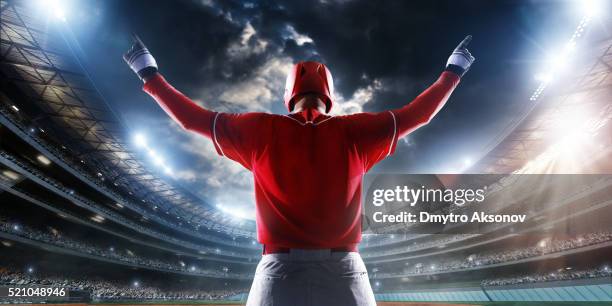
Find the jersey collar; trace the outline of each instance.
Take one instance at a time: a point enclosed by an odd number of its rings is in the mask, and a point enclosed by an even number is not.
[[[303,125],[310,124],[316,125],[332,117],[321,113],[315,109],[307,109],[299,112],[295,112],[287,115],[289,117],[297,121]]]

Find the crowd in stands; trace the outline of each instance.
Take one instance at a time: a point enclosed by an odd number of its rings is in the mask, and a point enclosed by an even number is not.
[[[403,272],[378,273],[378,277],[402,275],[409,275],[447,271],[459,270],[520,260],[539,256],[588,246],[612,241],[612,232],[595,232],[576,236],[571,238],[563,239],[553,239],[543,240],[532,246],[502,251],[473,254],[463,259],[459,259],[436,262],[424,263],[417,263],[410,268],[406,268]]]
[[[104,182],[103,177],[92,174],[84,165],[84,161],[75,157],[62,145],[60,150],[60,145],[42,137],[38,137],[36,133],[28,132],[30,124],[24,124],[22,121],[26,119],[20,116],[16,117],[14,113],[0,105],[0,115],[6,118],[18,128],[22,130],[30,138],[60,159],[68,166],[79,173],[80,176],[93,183],[106,194],[110,194],[116,200],[123,205],[131,208],[143,215],[148,215],[155,220],[180,231],[200,238],[204,238],[211,241],[246,247],[254,247],[247,243],[242,243],[234,239],[227,239],[213,235],[208,235],[200,230],[200,224],[192,223],[173,222],[175,220],[168,220],[161,215],[152,214],[140,205],[117,192],[114,188],[109,188]],[[219,227],[228,234],[234,237],[242,237],[251,239],[255,237],[253,230],[242,229],[240,226],[226,226]],[[233,218],[228,218],[228,220],[233,220]]]
[[[484,286],[498,286],[511,285],[546,282],[583,279],[612,277],[612,270],[607,266],[605,266],[600,268],[580,271],[568,270],[561,270],[556,272],[544,274],[539,274],[525,275],[516,277],[485,280],[480,283]]]
[[[4,232],[37,241],[74,251],[80,253],[84,253],[90,256],[99,257],[121,263],[135,265],[147,268],[192,274],[196,274],[210,277],[247,278],[251,276],[228,271],[223,271],[198,269],[193,266],[188,266],[179,262],[173,263],[163,260],[139,256],[128,250],[122,251],[111,248],[106,248],[82,241],[78,241],[69,237],[50,231],[44,231],[32,228],[28,226],[11,222],[0,216],[0,232]]]
[[[63,192],[68,196],[88,207],[94,208],[94,211],[99,213],[105,217],[114,220],[135,230],[153,237],[162,238],[167,241],[205,253],[214,253],[224,255],[236,256],[237,257],[256,258],[259,253],[253,245],[249,245],[250,249],[239,252],[222,249],[218,249],[207,247],[155,230],[149,226],[144,226],[139,223],[125,217],[109,208],[108,208],[80,195],[52,178],[29,166],[23,161],[0,149],[0,156],[8,159],[52,186]],[[12,188],[27,194],[32,198],[37,199],[37,195],[29,194],[28,192],[17,187]],[[227,239],[224,244],[228,243],[229,239]],[[43,202],[45,199],[38,199]]]
[[[38,136],[34,133],[28,133],[25,125],[21,121],[25,118],[17,118],[10,110],[0,107],[0,113],[19,128],[24,130],[29,137],[61,159],[70,167],[75,170],[87,180],[96,184],[98,188],[109,194],[120,203],[152,218],[156,221],[186,233],[221,243],[248,248],[243,252],[220,250],[227,255],[241,257],[256,257],[259,252],[258,244],[252,243],[253,232],[236,227],[221,227],[225,230],[232,228],[232,238],[241,237],[250,238],[246,243],[244,239],[228,239],[207,234],[200,231],[196,224],[182,224],[182,222],[175,222],[155,213],[151,213],[136,203],[122,195],[112,188],[98,176],[94,175],[77,159],[64,149],[60,149],[56,143],[48,143],[48,140]],[[56,181],[43,177],[47,182],[55,185],[88,205],[94,204],[96,208],[112,219],[127,224],[138,231],[160,237],[200,251],[212,253],[217,251],[183,240],[179,240],[174,237],[168,236],[125,218],[111,210],[96,204],[80,196]],[[425,244],[419,243],[412,246],[407,246],[408,250],[418,250],[464,239],[470,239],[469,235],[459,235],[440,240],[429,241]],[[405,247],[400,248],[378,248],[372,251],[364,251],[364,257],[371,257],[400,254],[405,252]],[[360,247],[365,248],[372,246],[383,245],[387,243],[395,243],[396,240],[386,235],[377,235],[371,239],[365,239]],[[516,178],[509,176],[504,184],[500,183],[498,187],[511,185]],[[4,157],[13,158],[9,153],[0,151]],[[466,207],[455,206],[460,210]],[[494,188],[490,188],[489,193],[493,192]]]
[[[361,252],[363,257],[375,257],[389,255],[401,254],[409,251],[413,251],[425,249],[456,242],[480,236],[477,234],[457,234],[435,235],[419,235],[428,238],[413,242],[411,245],[399,245],[396,247],[389,246],[376,248],[371,250]],[[379,246],[383,244],[378,242],[375,244],[360,243],[360,247]],[[385,241],[391,241],[395,238],[386,238]],[[402,238],[396,239],[396,241],[400,242]],[[433,238],[438,237],[440,238]]]
[[[155,286],[148,286],[139,282],[135,282],[129,283],[124,281],[114,280],[107,280],[92,278],[72,278],[46,275],[43,277],[39,277],[33,273],[25,273],[11,270],[4,268],[0,268],[0,285],[5,286],[49,286],[57,288],[66,288],[70,290],[89,291],[93,300],[126,300],[130,299],[139,300],[155,299],[156,300],[222,300],[244,292],[244,289],[222,290],[197,290],[192,288],[183,290],[168,290]]]
[[[381,272],[376,276],[390,276],[412,274],[418,274],[457,270],[520,260],[606,242],[612,241],[612,232],[593,232],[566,239],[553,239],[543,240],[533,246],[503,251],[473,254],[463,259],[448,260],[432,263],[418,263],[402,272]],[[0,231],[18,235],[29,239],[46,243],[78,252],[124,263],[168,271],[219,277],[238,278],[249,278],[250,275],[226,271],[206,270],[197,269],[183,264],[168,262],[163,260],[138,256],[131,252],[121,252],[82,241],[78,241],[68,237],[51,232],[39,230],[23,225],[17,225],[10,222],[0,216]]]

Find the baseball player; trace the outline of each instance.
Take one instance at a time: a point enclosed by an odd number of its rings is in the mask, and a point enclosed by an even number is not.
[[[255,185],[257,236],[259,242],[263,244],[263,256],[257,267],[246,305],[376,305],[365,266],[357,250],[357,245],[361,239],[361,208],[360,199],[363,175],[377,163],[394,152],[399,139],[428,123],[445,104],[462,77],[475,60],[466,47],[472,38],[468,35],[451,54],[443,71],[437,81],[410,103],[398,109],[374,113],[363,113],[341,116],[328,115],[334,104],[334,89],[331,72],[324,64],[316,62],[299,62],[293,66],[285,85],[284,102],[289,113],[284,115],[264,113],[220,113],[201,107],[170,85],[158,71],[156,61],[142,42],[136,37],[133,45],[123,58],[144,83],[144,89],[183,129],[201,134],[212,141],[218,154],[237,162],[253,173]]]

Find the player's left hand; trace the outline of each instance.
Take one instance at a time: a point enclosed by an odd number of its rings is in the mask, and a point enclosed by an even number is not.
[[[468,50],[467,46],[472,39],[472,35],[468,35],[454,50],[447,62],[446,70],[453,72],[459,75],[459,76],[463,76],[470,68],[475,59]]]

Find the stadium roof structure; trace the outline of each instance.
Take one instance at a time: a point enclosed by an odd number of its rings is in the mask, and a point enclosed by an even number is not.
[[[509,174],[520,171],[556,144],[562,146],[581,146],[580,142],[567,141],[568,136],[582,137],[581,132],[603,139],[597,149],[610,150],[612,135],[612,38],[609,33],[594,33],[581,49],[577,53],[570,71],[551,83],[539,99],[526,99],[527,114],[507,127],[505,131],[495,140],[486,154],[467,171],[471,173]],[[580,154],[593,154],[593,151],[585,150]]]
[[[110,183],[133,196],[144,207],[179,218],[190,225],[198,224],[207,228],[232,235],[250,236],[254,231],[253,221],[239,220],[220,211],[188,191],[176,182],[170,181],[144,167],[138,155],[130,150],[130,146],[122,137],[126,130],[122,123],[113,113],[79,61],[66,32],[66,23],[49,24],[33,15],[25,2],[1,0],[0,4],[1,18],[1,57],[0,70],[3,80],[2,88],[15,90],[20,93],[18,102],[14,97],[11,102],[19,108],[38,110],[33,119],[38,126],[45,126],[45,132],[57,139],[62,140],[66,150],[77,153],[80,160],[97,171],[106,184]],[[9,99],[4,94],[2,99]]]

